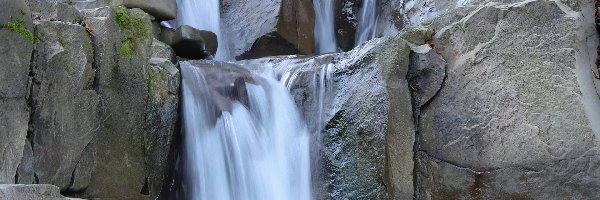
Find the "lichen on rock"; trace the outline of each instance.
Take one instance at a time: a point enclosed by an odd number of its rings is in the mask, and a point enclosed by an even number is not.
[[[121,40],[119,51],[122,56],[127,58],[131,58],[134,54],[134,52],[137,48],[138,43],[142,41],[147,40],[150,36],[150,27],[146,26],[145,20],[141,17],[131,15],[125,7],[119,6],[116,10],[116,20],[117,24],[124,32],[123,38]]]

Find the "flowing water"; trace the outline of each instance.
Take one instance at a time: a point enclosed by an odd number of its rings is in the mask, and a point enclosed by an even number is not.
[[[177,0],[178,10],[177,18],[171,22],[171,27],[177,27],[183,25],[188,25],[198,29],[211,31],[217,35],[218,41],[218,48],[215,57],[218,60],[232,60],[233,58],[230,52],[227,38],[225,36],[224,32],[221,27],[220,10],[220,0]]]
[[[315,31],[316,53],[321,54],[335,52],[337,51],[337,45],[335,33],[334,20],[334,0],[313,0],[313,4],[315,9],[316,16],[315,23]]]
[[[289,93],[284,86],[277,81],[272,71],[257,75],[235,66],[209,66],[195,67],[191,62],[181,62],[183,98],[183,121],[186,168],[187,185],[189,198],[211,200],[216,199],[299,200],[311,199],[310,153],[310,135]]]
[[[359,18],[358,29],[356,33],[355,40],[355,47],[370,39],[374,38],[376,31],[375,32],[376,18],[376,0],[363,0],[359,13]]]

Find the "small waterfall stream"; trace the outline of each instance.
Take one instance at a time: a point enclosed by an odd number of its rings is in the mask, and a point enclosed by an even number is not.
[[[313,0],[313,3],[316,15],[315,21],[315,35],[316,49],[316,53],[321,54],[335,52],[337,51],[337,45],[335,33],[334,20],[334,0]]]
[[[355,47],[361,44],[370,39],[374,38],[376,32],[375,30],[375,26],[377,22],[376,19],[376,0],[363,0],[359,13],[359,20],[358,27],[355,38]]]
[[[284,86],[277,81],[272,70],[258,75],[238,67],[219,62],[202,61],[200,65],[181,61],[183,97],[183,121],[186,168],[185,173],[189,180],[185,183],[189,189],[188,197],[192,199],[211,200],[215,199],[298,200],[311,200],[310,151],[310,135],[289,93]]]

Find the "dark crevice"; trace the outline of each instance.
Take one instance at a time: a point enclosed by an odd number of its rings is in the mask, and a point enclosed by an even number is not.
[[[40,183],[37,173],[34,172],[34,184],[40,184]]]
[[[99,56],[96,50],[97,48],[97,43],[94,35],[90,33],[88,33],[92,47],[92,55],[93,59],[92,64],[92,68],[94,71],[94,76],[92,84],[92,89],[99,93],[99,76],[100,66],[99,68],[97,61],[99,60],[100,54]]]
[[[140,192],[143,195],[149,195],[149,185],[148,178],[146,175],[145,179],[144,184]]]
[[[19,164],[17,168],[17,172],[15,174],[14,179],[14,183],[17,184],[19,183],[19,172],[18,172],[21,167],[21,164]]]
[[[77,190],[76,190],[72,188],[75,183],[76,173],[86,151],[89,147],[92,142],[95,138],[95,135],[85,146],[81,152],[80,154],[81,156],[74,168],[71,174],[71,177],[70,182],[66,188],[64,192],[61,192],[61,195],[71,197],[75,197],[80,195],[84,193],[87,188],[88,187],[84,188]]]
[[[419,169],[417,155],[418,152],[421,151],[421,143],[422,126],[421,111],[425,109],[430,105],[433,100],[437,98],[447,83],[448,73],[447,69],[448,63],[444,60],[445,63],[444,68],[444,76],[442,80],[441,84],[439,88],[431,98],[421,104],[417,98],[420,93],[419,90],[424,89],[419,86],[417,81],[418,77],[422,75],[416,70],[410,70],[416,68],[415,64],[419,61],[414,59],[418,57],[412,56],[412,54],[416,52],[411,52],[411,55],[409,58],[409,72],[406,78],[408,82],[408,88],[410,92],[414,123],[415,127],[415,140],[413,146],[413,150],[414,154],[413,159],[414,164],[413,167],[413,179],[414,199],[421,199],[419,191],[419,186],[421,182],[419,175]]]

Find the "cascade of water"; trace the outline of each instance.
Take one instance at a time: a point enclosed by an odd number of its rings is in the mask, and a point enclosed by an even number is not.
[[[290,199],[305,200],[311,198],[309,145],[310,135],[302,121],[289,92],[270,74],[256,75],[239,68],[229,68],[218,71],[219,67],[196,67],[188,62],[181,62],[183,98],[183,124],[185,145],[186,175],[190,180],[185,183],[189,186],[191,199],[250,199],[271,200]]]
[[[313,0],[313,4],[315,9],[316,17],[315,28],[315,32],[316,52],[320,54],[326,53],[337,52],[337,45],[335,33],[334,20],[334,0]]]
[[[183,25],[188,25],[198,29],[211,31],[217,35],[218,41],[218,48],[215,57],[216,60],[231,60],[233,59],[229,49],[228,41],[221,27],[220,10],[220,0],[177,0],[178,10],[177,17],[173,22],[172,27],[177,27]]]
[[[356,33],[355,40],[355,47],[361,44],[370,39],[374,38],[375,34],[375,26],[377,22],[376,17],[376,0],[363,0],[359,13],[359,18],[358,29]]]

